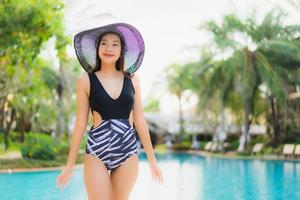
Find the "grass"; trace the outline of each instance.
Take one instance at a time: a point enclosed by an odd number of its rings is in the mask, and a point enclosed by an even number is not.
[[[6,169],[11,168],[9,169],[24,168],[31,168],[50,167],[54,167],[63,166],[65,165],[67,160],[67,156],[60,156],[53,160],[49,160],[31,159],[27,158],[7,159],[0,159],[0,169]],[[84,154],[82,153],[80,154],[78,154],[76,162],[76,164],[81,163],[83,162],[83,158]]]
[[[19,151],[20,149],[20,145],[16,143],[11,143],[7,151]],[[4,150],[4,144],[0,143],[0,155],[4,155],[6,152]]]

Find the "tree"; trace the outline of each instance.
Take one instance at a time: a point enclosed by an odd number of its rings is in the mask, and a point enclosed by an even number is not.
[[[274,57],[278,58],[288,56],[290,62],[299,62],[299,49],[292,43],[296,33],[299,33],[299,26],[295,25],[283,26],[282,21],[284,14],[281,10],[274,10],[269,12],[264,18],[261,24],[256,23],[254,15],[243,21],[234,15],[229,15],[225,16],[221,25],[213,21],[206,22],[202,27],[213,35],[213,45],[216,49],[214,53],[215,59],[219,61],[209,70],[205,70],[208,74],[210,84],[207,88],[206,92],[212,92],[216,86],[222,91],[221,99],[225,100],[229,90],[234,90],[239,93],[242,99],[244,113],[243,132],[240,139],[239,151],[243,151],[250,138],[249,135],[249,128],[253,117],[255,97],[259,89],[259,86],[264,85],[267,89],[266,95],[270,97],[271,101],[277,100],[275,102],[283,106],[286,101],[287,95],[286,83],[281,73],[282,69],[288,70],[285,65],[275,62]],[[273,132],[275,136],[278,131],[278,127],[274,122],[279,120],[273,119]],[[226,59],[218,59],[226,54]]]
[[[15,98],[25,90],[29,90],[34,84],[33,76],[39,73],[40,69],[37,65],[37,58],[44,44],[49,38],[63,35],[62,14],[63,4],[58,0],[44,0],[38,1],[30,0],[26,1],[16,0],[3,0],[0,6],[1,17],[0,21],[0,88],[1,92],[0,97],[0,117],[1,122],[0,126],[4,133],[5,137],[5,146],[8,147],[7,139],[13,120],[18,112],[23,113],[27,112],[21,108],[17,111],[14,105],[8,103],[13,100],[7,97]],[[10,117],[7,115],[11,113]],[[7,121],[6,119],[11,119]]]
[[[188,70],[187,66],[182,66],[177,64],[173,64],[166,69],[167,76],[167,80],[169,91],[173,94],[178,98],[179,106],[179,124],[180,128],[179,133],[179,142],[181,142],[183,138],[184,132],[185,134],[184,123],[182,106],[182,102],[183,92],[186,90],[187,86],[187,80]]]

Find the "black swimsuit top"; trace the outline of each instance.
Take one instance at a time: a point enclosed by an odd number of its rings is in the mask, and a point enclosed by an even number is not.
[[[135,91],[132,82],[130,78],[124,75],[122,91],[118,98],[116,99],[111,98],[104,88],[100,81],[94,73],[89,73],[90,87],[89,104],[90,102],[91,111],[97,111],[101,116],[102,120],[113,119],[128,119],[134,103],[134,97]]]

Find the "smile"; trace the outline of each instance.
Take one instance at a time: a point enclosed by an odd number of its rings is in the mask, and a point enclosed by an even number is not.
[[[103,53],[104,56],[109,57],[113,57],[115,55],[111,54],[107,54]]]

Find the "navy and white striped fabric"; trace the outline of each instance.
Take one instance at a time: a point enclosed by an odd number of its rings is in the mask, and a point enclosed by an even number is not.
[[[103,119],[101,124],[96,127],[91,127],[90,134],[89,132],[86,147],[86,153],[94,155],[98,157],[106,166],[109,170],[113,170],[119,166],[128,158],[136,153],[137,153],[137,141],[135,135],[135,128],[131,126],[128,119]]]

